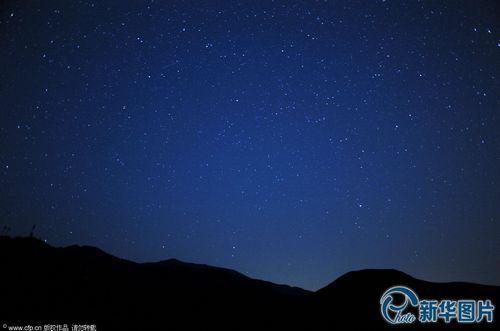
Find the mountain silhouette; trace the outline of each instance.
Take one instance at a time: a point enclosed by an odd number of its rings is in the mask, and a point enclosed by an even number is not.
[[[13,325],[76,324],[96,324],[98,330],[155,330],[215,328],[220,329],[239,329],[243,328],[274,329],[301,328],[309,330],[416,330],[437,329],[498,330],[498,322],[467,325],[460,325],[453,321],[448,326],[442,322],[435,324],[391,325],[385,322],[380,313],[380,297],[390,286],[403,285],[410,287],[422,298],[437,299],[491,299],[496,306],[500,301],[500,287],[465,283],[435,283],[419,280],[397,270],[364,270],[349,272],[325,287],[315,292],[250,278],[233,270],[183,262],[174,259],[153,263],[137,263],[115,257],[95,247],[83,246],[56,248],[34,238],[20,238],[0,237],[0,324]]]

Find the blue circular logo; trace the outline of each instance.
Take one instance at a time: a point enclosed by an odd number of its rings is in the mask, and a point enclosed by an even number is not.
[[[416,294],[410,289],[404,286],[396,286],[387,290],[382,296],[380,301],[381,307],[381,311],[382,315],[387,322],[391,324],[409,324],[413,323],[416,319],[415,315],[410,312],[404,313],[405,309],[410,305],[415,307],[419,305],[419,300]],[[404,298],[404,302],[399,305],[393,304],[394,299],[394,295],[402,295]]]

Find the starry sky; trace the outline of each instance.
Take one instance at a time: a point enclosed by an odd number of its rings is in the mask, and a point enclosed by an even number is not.
[[[11,226],[11,235],[27,235],[36,222],[35,235],[54,245],[87,244],[97,246],[116,256],[142,262],[173,258],[235,269],[249,276],[316,290],[348,271],[365,268],[396,268],[430,281],[469,281],[500,285],[500,3],[494,1],[88,1],[3,1],[0,5],[0,226]]]

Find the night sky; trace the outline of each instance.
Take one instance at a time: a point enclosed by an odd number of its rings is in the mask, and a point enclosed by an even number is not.
[[[11,235],[28,235],[36,222],[35,235],[54,245],[88,244],[133,261],[155,261],[172,258],[235,269],[249,276],[311,289],[321,288],[347,271],[366,268],[395,268],[431,281],[468,281],[500,285],[500,3],[496,1],[142,1],[3,1],[0,5],[0,225],[12,227]]]

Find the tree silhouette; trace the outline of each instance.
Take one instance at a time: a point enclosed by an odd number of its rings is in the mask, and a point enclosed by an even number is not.
[[[33,224],[30,234],[30,237],[33,238],[34,236],[34,232],[36,228],[36,224]]]

